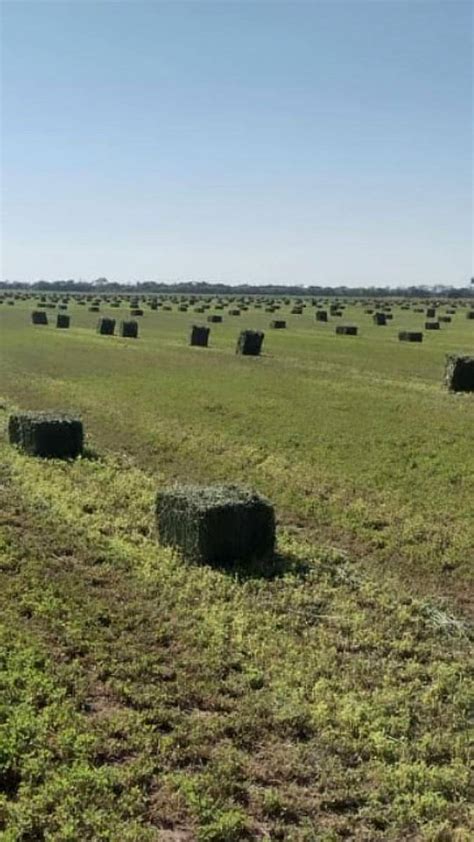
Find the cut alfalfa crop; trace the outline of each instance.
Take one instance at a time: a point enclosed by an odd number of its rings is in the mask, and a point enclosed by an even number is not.
[[[133,320],[129,320],[125,321],[121,321],[119,325],[119,336],[126,338],[138,338],[138,323]]]
[[[32,311],[31,315],[32,323],[35,325],[47,325],[48,321],[47,314],[42,310]]]
[[[205,326],[193,325],[191,326],[189,342],[190,346],[207,347],[208,345],[208,341],[210,332],[210,328]]]
[[[358,333],[358,327],[350,325],[337,325],[334,332],[338,335],[345,335],[356,336]]]
[[[260,331],[246,330],[240,332],[237,342],[236,349],[236,354],[256,356],[260,354],[264,338],[264,333]]]
[[[9,441],[30,455],[48,458],[59,458],[64,459],[75,458],[83,452],[83,422],[78,418],[59,413],[39,412],[22,412],[13,414],[9,417],[8,428]]]
[[[70,316],[66,314],[62,313],[58,313],[56,320],[56,327],[62,329],[68,329],[70,326]]]
[[[225,566],[238,562],[249,563],[271,557],[274,551],[275,539],[275,519],[273,506],[269,501],[254,492],[231,485],[212,485],[208,486],[178,486],[166,488],[158,492],[156,500],[156,514],[159,538],[162,544],[172,546],[180,550],[185,558],[197,563]]]
[[[98,320],[97,327],[97,332],[102,335],[114,335],[116,321],[114,319],[103,317]]]
[[[446,356],[445,379],[445,383],[450,391],[459,392],[474,392],[474,356],[450,354]]]
[[[414,331],[399,331],[398,336],[399,341],[410,342],[417,342],[419,343],[423,341],[423,333]]]

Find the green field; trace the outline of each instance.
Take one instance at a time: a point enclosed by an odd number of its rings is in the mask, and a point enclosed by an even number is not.
[[[469,642],[474,544],[474,394],[453,395],[442,386],[445,354],[474,351],[474,322],[459,303],[451,324],[425,334],[422,345],[398,342],[398,329],[423,329],[426,316],[393,305],[393,322],[376,328],[362,301],[348,305],[343,316],[318,325],[309,302],[303,315],[290,315],[290,305],[273,314],[252,308],[212,326],[209,349],[191,348],[186,344],[190,323],[205,323],[206,314],[143,310],[138,341],[96,335],[97,314],[70,302],[71,329],[55,330],[55,310],[47,310],[50,326],[30,325],[31,300],[0,306],[2,554],[0,732],[0,820],[6,840],[243,840],[423,839],[458,842],[470,838],[468,810],[467,729]],[[279,571],[270,577],[192,567],[156,541],[152,504],[157,488],[173,480],[192,482],[227,481],[252,486],[275,502],[278,519]],[[78,411],[84,420],[90,457],[73,464],[27,458],[7,445],[4,430],[9,411],[16,408]],[[262,357],[235,356],[236,334],[245,327],[266,331]],[[336,336],[334,327],[339,323],[359,325],[358,337]],[[101,314],[123,319],[130,311],[101,304]],[[287,330],[269,330],[271,318],[287,318]]]

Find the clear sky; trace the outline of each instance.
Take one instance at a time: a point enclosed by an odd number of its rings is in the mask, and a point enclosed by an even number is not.
[[[353,0],[325,2],[202,2],[91,2],[84,0],[53,2],[2,2],[2,278],[25,280],[106,277],[110,280],[198,280],[253,283],[358,284],[465,283],[472,273],[472,4],[455,0]]]

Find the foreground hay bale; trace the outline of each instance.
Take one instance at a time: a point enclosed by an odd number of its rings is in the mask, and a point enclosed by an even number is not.
[[[33,325],[47,325],[48,323],[47,315],[43,310],[32,311],[31,317]]]
[[[474,392],[474,356],[458,355],[451,354],[446,356],[445,383],[450,391],[459,392]]]
[[[204,326],[192,325],[190,333],[190,341],[189,343],[191,346],[206,347],[208,346],[208,341],[210,332],[210,328]]]
[[[378,312],[373,315],[373,322],[375,325],[382,326],[386,326],[387,322],[387,314],[385,313]]]
[[[70,326],[70,316],[66,314],[62,313],[58,313],[56,321],[56,328],[64,329],[68,329]]]
[[[272,557],[275,543],[275,519],[273,507],[269,501],[253,492],[230,485],[180,486],[164,489],[157,494],[156,509],[158,532],[161,543],[180,549],[184,556],[192,562],[226,566],[237,561],[249,562]]]
[[[236,352],[237,354],[258,356],[260,354],[264,338],[264,332],[249,330],[245,330],[240,333],[237,341]]]
[[[423,332],[405,331],[399,331],[398,336],[399,341],[414,342],[422,342],[423,338]]]
[[[285,320],[272,320],[270,323],[270,327],[273,329],[284,329],[288,326]]]
[[[335,329],[335,333],[339,335],[352,335],[354,336],[358,334],[358,327],[354,326],[346,325],[338,325]]]
[[[10,415],[8,426],[8,434],[10,443],[14,444],[30,455],[48,458],[75,458],[83,452],[83,425],[80,419],[61,414],[42,412],[24,412]]]
[[[116,320],[109,318],[103,317],[98,320],[97,327],[97,332],[102,335],[114,335]]]
[[[121,321],[119,325],[119,336],[127,338],[138,338],[138,323],[132,319],[127,321]]]

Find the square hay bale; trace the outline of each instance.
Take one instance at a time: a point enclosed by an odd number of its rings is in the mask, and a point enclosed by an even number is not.
[[[425,330],[438,330],[440,329],[440,325],[439,321],[435,321],[431,322],[427,321],[426,323],[425,321]]]
[[[329,321],[328,320],[328,314],[326,310],[317,310],[315,314],[315,317],[316,321],[325,322]]]
[[[414,342],[422,342],[423,338],[423,332],[407,331],[399,331],[398,336],[399,341]]]
[[[208,345],[208,341],[210,332],[210,328],[205,326],[191,325],[190,338],[189,344],[192,346],[205,347],[209,346]]]
[[[288,326],[285,320],[272,320],[270,323],[270,327],[273,329],[284,329]]]
[[[290,314],[297,315],[302,315],[303,313],[303,309],[300,307],[294,307],[290,310]]]
[[[209,315],[206,320],[210,323],[222,323],[224,318],[220,315]]]
[[[474,392],[474,356],[460,355],[451,354],[446,356],[445,383],[450,391],[459,392]]]
[[[451,323],[452,321],[452,317],[447,315],[443,316],[439,316],[437,320],[441,323]]]
[[[130,316],[136,317],[143,316],[144,311],[142,310],[144,309],[136,308],[132,308],[130,311]]]
[[[426,317],[429,318],[435,318],[436,316],[436,309],[431,307],[430,307],[426,309]]]
[[[228,313],[232,316],[240,316],[241,311],[239,310],[241,309],[229,309]]]
[[[93,305],[88,308],[89,312],[98,312],[100,311],[100,307],[97,305]]]
[[[261,350],[264,338],[264,332],[249,330],[245,330],[240,333],[237,341],[236,354],[256,356],[260,355]]]
[[[254,492],[231,485],[213,485],[209,486],[179,486],[167,488],[157,493],[156,512],[159,538],[162,543],[179,549],[187,559],[197,563],[226,566],[238,561],[246,563],[271,557],[275,547],[275,519],[273,507],[269,501]]]
[[[74,459],[83,452],[83,422],[78,418],[62,414],[43,412],[24,412],[11,415],[8,424],[9,441],[30,455],[49,458]]]
[[[47,325],[48,321],[47,314],[42,310],[37,310],[32,312],[31,317],[33,325]]]
[[[349,325],[338,325],[335,330],[336,334],[341,335],[349,335],[356,336],[358,333],[358,327]]]
[[[116,322],[115,319],[107,318],[108,317],[103,317],[98,320],[97,327],[97,332],[102,335],[114,335]]]
[[[375,325],[382,326],[386,326],[387,322],[387,314],[385,313],[378,312],[373,315],[373,322]]]
[[[68,329],[70,326],[70,316],[66,314],[62,313],[58,313],[56,321],[56,327],[62,329]]]
[[[470,320],[473,320],[474,318],[474,310],[469,310],[466,314],[466,318]]]
[[[121,321],[119,325],[119,336],[126,338],[138,338],[138,323],[132,319],[127,321]]]

